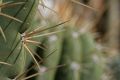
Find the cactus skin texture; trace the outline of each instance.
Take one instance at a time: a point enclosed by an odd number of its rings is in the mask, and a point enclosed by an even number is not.
[[[64,33],[63,46],[62,46],[63,48],[61,57],[60,62],[60,64],[66,64],[66,66],[57,71],[58,74],[56,78],[58,79],[56,80],[80,80],[80,72],[79,68],[80,70],[80,66],[79,62],[80,64],[81,54],[81,44],[79,40],[79,35],[77,31],[72,27],[68,26],[67,28],[66,26],[66,31]]]
[[[0,61],[6,62],[12,64],[12,66],[0,65],[0,80],[9,80],[13,78],[24,71],[25,69],[25,67],[24,62],[25,60],[28,65],[27,61],[28,63],[30,59],[30,55],[26,54],[24,54],[24,50],[21,48],[24,48],[20,46],[22,45],[21,38],[21,34],[30,27],[32,27],[31,24],[34,20],[34,16],[36,12],[36,10],[38,3],[39,0],[2,0],[1,4],[2,3],[6,3],[8,2],[9,4],[5,5],[10,7],[5,7],[1,8],[1,13],[3,13],[7,15],[11,16],[19,20],[20,21],[15,20],[11,18],[5,17],[7,16],[1,16],[0,14],[0,25],[3,30],[4,33],[6,37],[6,42],[3,38],[1,34],[0,35]],[[15,3],[23,3],[18,5],[19,4],[11,5]],[[25,55],[26,57],[27,55],[26,60],[23,59]],[[16,60],[17,55],[18,57]]]
[[[101,80],[102,78],[104,64],[102,58],[101,59],[101,54],[96,48],[96,44],[92,35],[90,34],[92,33],[85,32],[87,33],[82,33],[80,36],[80,40],[82,44],[82,55],[81,66],[83,69],[81,71],[81,75],[80,73],[81,79],[82,80],[89,80],[87,79],[92,80]]]
[[[101,57],[102,57],[101,53],[100,52],[96,47],[96,44],[93,37],[91,33],[86,32],[82,33],[79,33],[79,31],[73,28],[70,28],[70,25],[67,29],[67,31],[65,33],[63,44],[63,48],[61,57],[60,62],[60,64],[66,64],[68,65],[63,68],[57,71],[57,74],[56,79],[59,80],[101,80],[102,78],[103,71],[104,67],[104,63]]]
[[[56,51],[50,56],[49,57],[49,58],[45,60],[44,65],[45,66],[47,66],[45,67],[49,69],[50,68],[55,68],[45,73],[44,74],[43,76],[45,80],[54,80],[55,78],[56,70],[55,66],[56,68],[57,66],[58,65],[61,54],[62,46],[62,33],[56,33],[58,34],[51,35],[49,36],[46,42],[47,46],[48,46],[47,50],[44,54],[46,57],[49,53],[50,52],[54,50]]]

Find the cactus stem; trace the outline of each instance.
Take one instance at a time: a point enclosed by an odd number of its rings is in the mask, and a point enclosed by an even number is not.
[[[14,48],[11,50],[9,54],[5,60],[6,62],[8,59],[12,54],[17,47],[20,42],[21,41],[18,41]]]
[[[17,60],[23,48],[23,44],[22,46],[21,44],[19,52],[16,58],[15,59],[14,63],[16,63]]]

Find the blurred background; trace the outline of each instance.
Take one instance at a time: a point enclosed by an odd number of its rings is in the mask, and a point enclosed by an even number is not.
[[[117,54],[118,52],[119,54],[120,44],[119,46],[120,42],[120,19],[119,21],[120,15],[120,1],[118,0],[43,0],[42,2],[40,1],[39,11],[42,18],[40,19],[43,20],[43,24],[46,23],[46,24],[50,21],[56,22],[61,21],[63,21],[72,20],[67,23],[70,24],[77,28],[82,29],[84,26],[89,25],[89,31],[96,34],[95,36],[95,40],[99,43],[105,46],[102,47],[109,47],[109,50],[107,50],[109,53],[108,55],[110,56],[110,52],[112,56]]]
[[[61,32],[63,33],[58,33],[58,35],[52,35],[47,38],[49,39],[44,39],[43,42],[44,44],[49,45],[47,51],[43,52],[44,54],[49,52],[54,49],[57,51],[50,56],[49,55],[49,59],[47,59],[43,65],[43,71],[45,67],[46,68],[49,68],[55,66],[56,66],[56,68],[52,69],[44,74],[41,75],[38,80],[40,79],[43,80],[120,80],[120,0],[42,0],[44,1],[40,1],[40,4],[38,8],[39,9],[38,14],[40,15],[36,15],[37,21],[40,22],[40,25],[53,25],[57,24],[61,22],[67,21],[69,21],[62,25],[61,25],[65,31]],[[63,64],[66,64],[66,66],[58,68],[57,67],[58,66]],[[44,51],[40,49],[38,49],[38,53],[42,51]],[[41,18],[39,20],[38,16]]]

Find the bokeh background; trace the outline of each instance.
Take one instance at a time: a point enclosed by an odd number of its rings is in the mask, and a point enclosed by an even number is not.
[[[50,56],[52,57],[48,59],[48,63],[46,63],[48,67],[51,67],[52,63],[54,65],[63,64],[67,64],[67,67],[63,67],[56,69],[52,70],[46,74],[48,78],[45,80],[120,80],[120,30],[120,0],[43,0],[38,7],[39,11],[38,10],[39,15],[36,15],[42,17],[37,21],[40,22],[40,25],[51,25],[55,24],[69,20],[71,20],[64,24],[65,30],[62,35],[63,36],[64,36],[61,43],[57,39],[54,35],[49,38],[53,41],[54,42],[50,44],[54,44],[55,39],[59,44],[57,45],[61,46],[61,49],[62,50],[58,50],[59,55],[55,56]],[[93,48],[97,49],[93,52],[91,52],[92,47]],[[78,41],[78,36],[82,36],[79,39]],[[55,63],[54,60],[58,60]],[[56,48],[60,48],[60,47],[57,46]],[[52,78],[50,76],[51,74]]]

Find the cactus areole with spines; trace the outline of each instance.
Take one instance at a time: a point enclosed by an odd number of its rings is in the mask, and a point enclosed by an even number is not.
[[[30,27],[34,27],[32,26],[31,25],[34,20],[34,17],[36,13],[39,0],[0,0],[0,80],[9,80],[13,79],[18,80],[20,79],[16,79],[14,78],[24,72],[25,68],[26,70],[26,65],[28,65],[30,61],[30,60],[34,59],[32,60],[39,65],[36,61],[36,60],[33,55],[34,54],[30,54],[29,51],[28,45],[26,49],[26,44],[24,43],[23,36],[20,36]],[[26,51],[26,55],[25,53]],[[30,58],[31,57],[33,58]]]

